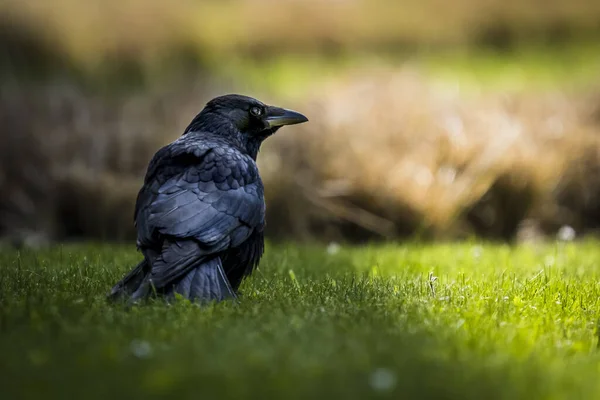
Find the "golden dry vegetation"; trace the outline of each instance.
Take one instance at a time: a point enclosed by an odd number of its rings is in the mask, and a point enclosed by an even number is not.
[[[579,199],[591,209],[598,198],[597,165],[599,145],[598,96],[557,90],[538,93],[498,93],[462,91],[460,86],[435,84],[408,69],[354,76],[347,81],[337,82],[307,108],[314,120],[297,135],[281,135],[268,145],[273,153],[262,159],[266,177],[289,177],[310,203],[331,217],[385,237],[421,232],[433,236],[482,234],[489,237],[509,239],[518,232],[520,224],[530,218],[536,220],[540,231],[554,231],[564,223],[583,229],[591,223],[565,198],[566,193]],[[315,207],[297,207],[305,212],[304,221],[309,220]]]

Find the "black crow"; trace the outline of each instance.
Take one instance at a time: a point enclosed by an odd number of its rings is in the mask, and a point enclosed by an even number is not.
[[[217,301],[236,297],[237,290],[244,277],[250,274],[259,262],[264,250],[265,207],[263,185],[255,162],[262,142],[283,126],[307,122],[308,118],[297,112],[267,105],[255,99],[240,95],[225,95],[211,100],[189,125],[180,138],[159,150],[150,162],[143,185],[137,198],[134,220],[137,230],[137,246],[145,259],[112,288],[109,299],[126,299],[131,303],[155,294],[171,298],[178,294],[193,301]]]

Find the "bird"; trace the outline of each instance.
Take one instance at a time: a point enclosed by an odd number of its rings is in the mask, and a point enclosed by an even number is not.
[[[307,122],[308,118],[299,112],[265,104],[254,98],[238,94],[229,94],[210,99],[176,140],[159,149],[150,161],[135,205],[134,222],[137,233],[136,247],[143,255],[143,260],[113,286],[107,298],[112,301],[120,300],[132,305],[151,297],[162,297],[168,299],[182,298],[201,303],[237,299],[240,284],[257,267],[264,252],[265,205],[263,185],[256,162],[261,144],[284,126]]]

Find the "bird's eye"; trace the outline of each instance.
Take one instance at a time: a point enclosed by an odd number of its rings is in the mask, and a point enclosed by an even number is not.
[[[259,107],[252,107],[250,110],[251,114],[255,116],[260,116],[262,113],[262,109]]]

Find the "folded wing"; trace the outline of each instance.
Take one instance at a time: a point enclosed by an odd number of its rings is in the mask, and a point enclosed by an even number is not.
[[[141,248],[162,246],[166,238],[171,244],[170,251],[175,258],[178,253],[172,247],[173,242],[193,240],[197,245],[197,253],[194,258],[206,258],[232,247],[238,247],[255,231],[264,229],[265,211],[263,189],[256,165],[252,159],[230,148],[215,146],[200,151],[196,148],[193,152],[177,149],[171,150],[152,162],[149,172],[153,177],[146,177],[146,183],[140,192],[136,208],[136,223],[138,230],[138,243]],[[172,262],[162,262],[152,268],[152,282],[158,288],[163,287],[186,275],[192,263]]]

